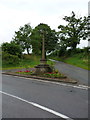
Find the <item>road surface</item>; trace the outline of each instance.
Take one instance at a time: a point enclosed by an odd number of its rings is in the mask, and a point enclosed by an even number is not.
[[[68,86],[63,84],[55,84],[57,83],[39,81],[34,79],[27,78],[23,78],[12,76],[6,75],[2,75],[2,91],[0,91],[0,95],[2,93],[2,113],[3,118],[66,118],[64,119],[71,118],[88,118],[88,90],[86,89],[76,87],[72,86]]]
[[[67,64],[63,62],[57,61],[54,60],[56,64],[55,65],[56,70],[57,69],[62,73],[73,79],[78,81],[78,84],[90,86],[90,82],[88,77],[90,72],[90,71],[84,69],[71,65]],[[54,61],[51,59],[50,59],[50,60]]]

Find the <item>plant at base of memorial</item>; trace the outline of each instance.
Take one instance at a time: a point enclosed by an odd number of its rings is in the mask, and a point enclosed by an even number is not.
[[[44,76],[54,78],[63,78],[64,76],[64,78],[66,77],[62,74],[56,71],[57,72],[49,72],[44,74]]]
[[[17,71],[16,73],[20,74],[24,74],[31,75],[32,73],[32,71],[27,70],[25,71]]]
[[[56,70],[56,71],[45,73],[41,75],[36,75],[38,76],[51,78],[66,78],[66,76],[64,76],[64,75],[60,73]],[[18,71],[15,73],[27,75],[34,75],[32,73],[34,72],[32,71],[27,70],[25,71]]]

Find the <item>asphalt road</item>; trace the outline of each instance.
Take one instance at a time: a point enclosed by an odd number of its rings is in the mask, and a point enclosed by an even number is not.
[[[57,69],[62,73],[73,79],[78,81],[78,84],[90,86],[90,82],[88,77],[90,72],[90,71],[84,69],[71,65],[67,64],[63,62],[58,61],[54,61],[56,62],[55,67]],[[52,61],[53,61],[53,60],[52,59]]]
[[[65,117],[74,118],[88,118],[88,90],[84,89],[76,88],[65,85],[67,86],[65,86],[58,84],[47,82],[43,82],[36,80],[24,78],[14,77],[16,76],[3,75],[2,78],[2,91],[0,91],[0,92],[4,92],[6,93],[2,93],[2,114],[3,118],[60,118]],[[59,116],[57,115],[59,114]],[[57,113],[58,111],[58,114]],[[61,114],[61,117],[60,116]]]

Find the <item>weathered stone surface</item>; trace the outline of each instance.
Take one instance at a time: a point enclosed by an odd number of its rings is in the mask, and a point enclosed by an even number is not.
[[[52,72],[52,71],[51,67],[47,64],[40,64],[35,67],[35,71],[34,74],[43,74],[48,72]]]

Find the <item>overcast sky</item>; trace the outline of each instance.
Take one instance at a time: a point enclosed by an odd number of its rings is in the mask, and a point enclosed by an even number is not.
[[[42,23],[48,24],[52,29],[56,29],[57,31],[57,27],[61,24],[65,24],[65,23],[62,19],[63,17],[67,15],[67,16],[71,14],[72,11],[74,11],[78,17],[81,16],[87,16],[88,14],[88,1],[90,0],[0,0],[0,43],[4,42],[8,42],[12,40],[12,38],[14,35],[15,31],[19,31],[17,30],[21,27],[19,26],[23,26],[28,23],[31,23],[31,25],[33,28],[39,24]],[[86,41],[82,41],[80,47],[88,45]]]

